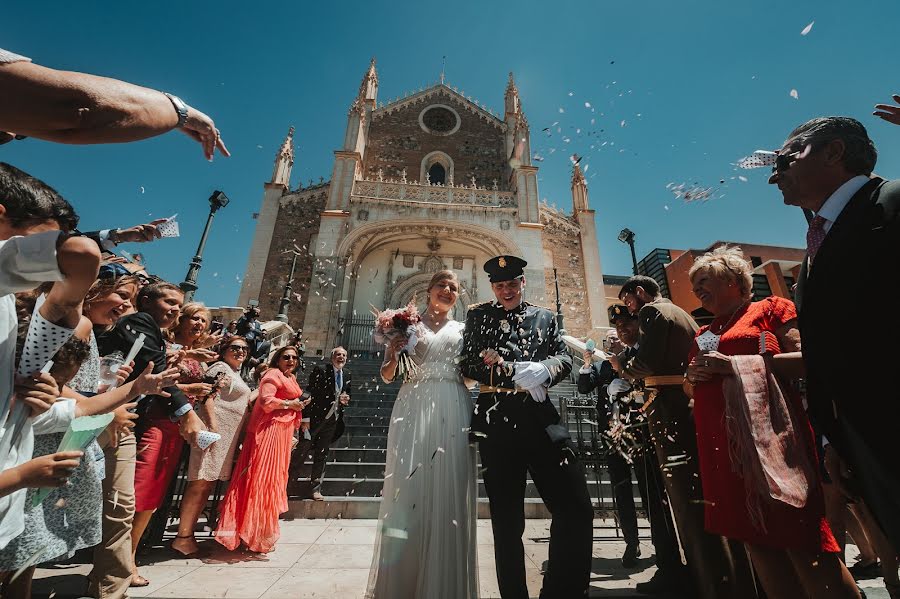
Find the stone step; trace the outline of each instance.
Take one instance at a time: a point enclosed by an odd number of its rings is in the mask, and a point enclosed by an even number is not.
[[[351,479],[356,480],[365,478],[372,479],[382,479],[385,471],[384,453],[374,455],[382,459],[375,461],[326,461],[325,480],[340,479]],[[309,479],[312,463],[308,457],[306,462],[300,466],[297,472],[299,479]],[[596,475],[592,468],[587,468],[587,479],[597,479]],[[609,480],[603,480],[603,486],[607,485]],[[608,479],[604,471],[601,478]],[[478,462],[477,467],[480,471],[482,467]],[[379,450],[361,450],[374,452]],[[343,458],[347,455],[339,455]]]
[[[339,462],[348,463],[384,463],[386,459],[386,449],[382,448],[361,448],[331,447],[328,458],[329,463],[335,463]]]
[[[341,496],[374,497],[380,497],[384,484],[384,479],[380,477],[376,478],[334,478],[328,477],[323,482],[323,488],[328,495]],[[588,488],[590,496],[595,499],[599,497],[607,498],[611,497],[611,487],[607,478],[599,483],[588,477]],[[296,481],[290,481],[287,490],[289,497],[307,497],[312,494],[309,479],[301,479]],[[534,482],[528,479],[525,486],[525,498],[539,498],[540,495]],[[478,480],[478,497],[487,497],[482,479]],[[641,501],[635,484],[634,489],[636,500]]]
[[[377,519],[379,514],[380,498],[374,497],[342,497],[326,496],[325,501],[318,501],[295,499],[289,500],[288,511],[280,517],[284,520],[305,519]],[[543,519],[550,518],[550,514],[540,499],[525,499],[525,518],[530,519]],[[478,519],[485,519],[491,517],[487,498],[479,498],[478,503]]]
[[[370,407],[359,407],[355,402],[350,404],[345,410],[345,419],[350,418],[380,417],[389,418],[392,412],[393,406],[381,405]]]
[[[345,434],[332,444],[332,447],[339,447],[359,449],[385,449],[387,445],[387,436],[354,435]]]

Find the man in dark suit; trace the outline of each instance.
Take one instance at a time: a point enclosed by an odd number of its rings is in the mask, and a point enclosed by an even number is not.
[[[777,185],[786,203],[814,213],[807,234],[807,257],[801,268],[796,294],[810,413],[817,431],[824,435],[851,470],[861,494],[896,550],[900,550],[900,468],[897,464],[896,433],[900,415],[900,393],[890,374],[896,370],[900,332],[900,311],[887,303],[873,303],[873,326],[854,328],[854,345],[862,349],[861,355],[848,355],[838,337],[836,326],[846,320],[846,306],[838,300],[849,284],[870,289],[873,295],[896,284],[900,259],[900,181],[886,181],[872,174],[878,154],[862,123],[847,117],[822,117],[800,125],[789,136],[779,153],[769,183]],[[848,382],[847,366],[852,374]]]
[[[598,392],[597,410],[600,421],[614,427],[617,423],[626,426],[638,446],[637,450],[623,454],[612,447],[606,459],[620,524],[626,543],[626,549],[622,557],[622,565],[629,568],[637,565],[640,554],[637,519],[632,482],[632,468],[637,480],[639,492],[651,526],[651,537],[655,550],[657,569],[667,581],[687,575],[680,561],[678,548],[656,456],[650,444],[645,418],[641,410],[643,406],[643,393],[632,389],[631,384],[619,378],[607,359],[599,364],[595,363],[579,371],[578,387],[579,393],[589,393],[596,388]],[[638,318],[621,305],[611,305],[608,310],[609,320],[618,336],[608,350],[615,354],[621,353],[626,360],[638,355],[640,330]]]
[[[586,597],[590,577],[593,510],[582,465],[575,457],[567,429],[559,424],[560,416],[548,397],[548,388],[566,378],[573,366],[552,311],[523,301],[525,260],[514,256],[497,256],[484,264],[496,301],[470,305],[466,320],[460,366],[463,375],[481,383],[470,429],[478,442],[486,491],[489,499],[499,588],[502,599],[527,599],[528,595],[522,537],[525,526],[525,492],[528,473],[552,515],[549,561],[543,580],[542,599]]]
[[[312,499],[316,501],[324,501],[321,491],[322,480],[330,444],[344,433],[343,411],[345,406],[349,404],[351,395],[351,374],[344,368],[348,358],[347,350],[339,346],[332,350],[330,363],[314,366],[309,377],[309,385],[307,389],[312,398],[312,403],[303,410],[303,419],[309,418],[308,438],[304,433],[293,457],[291,470],[293,479],[299,478],[299,473],[306,458],[307,453],[312,452],[312,464],[310,476]]]

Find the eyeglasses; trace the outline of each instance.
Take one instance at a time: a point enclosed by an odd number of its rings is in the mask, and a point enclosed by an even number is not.
[[[299,359],[298,356],[292,355],[284,355],[279,358],[282,360],[287,360],[296,361]]]
[[[236,353],[247,353],[248,351],[248,347],[243,345],[231,345],[226,348]]]
[[[792,164],[803,155],[808,155],[813,149],[811,144],[805,144],[801,147],[792,144],[792,151],[785,153],[778,153],[775,158],[775,163],[772,169],[773,173],[783,172],[789,170]]]

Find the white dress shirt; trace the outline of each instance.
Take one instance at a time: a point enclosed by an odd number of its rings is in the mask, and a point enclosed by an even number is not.
[[[325,417],[325,421],[333,416],[337,411],[344,381],[343,380],[343,376],[342,369],[334,368],[335,386],[335,398],[328,412]]]
[[[858,175],[848,180],[836,190],[825,202],[816,214],[825,219],[823,226],[826,235],[852,198],[871,178],[863,175]]]

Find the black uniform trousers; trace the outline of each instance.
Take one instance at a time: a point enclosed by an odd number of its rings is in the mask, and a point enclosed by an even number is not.
[[[305,439],[301,432],[298,447],[294,453],[291,465],[291,478],[296,479],[300,477],[300,473],[308,453],[312,452],[312,463],[310,475],[311,488],[309,493],[320,492],[328,453],[337,425],[338,420],[336,414],[325,420],[315,429],[310,430],[310,439]]]
[[[626,543],[638,543],[638,530],[636,510],[634,502],[631,473],[633,469],[642,503],[647,513],[651,529],[651,539],[655,549],[656,565],[659,570],[677,569],[682,567],[675,533],[655,453],[651,450],[634,458],[633,464],[629,464],[620,454],[610,454],[607,458],[607,466],[614,492],[619,522]]]
[[[703,495],[699,472],[696,432],[688,398],[680,387],[669,386],[661,388],[647,412],[651,436],[660,466],[661,474],[671,506],[677,529],[699,599],[748,599],[757,597],[754,577],[743,543],[705,532]]]
[[[496,568],[500,594],[503,599],[528,599],[523,540],[525,525],[524,504],[528,473],[552,516],[549,547],[549,561],[543,580],[541,599],[572,599],[586,596],[590,578],[593,532],[593,508],[588,490],[583,466],[575,457],[570,444],[554,444],[545,430],[545,425],[537,415],[537,404],[526,395],[515,427],[508,423],[490,427],[487,436],[478,439],[484,481],[489,500],[494,541]]]

